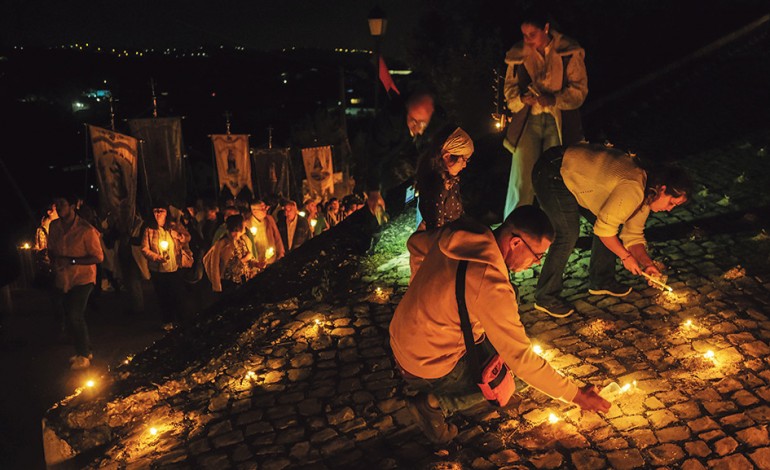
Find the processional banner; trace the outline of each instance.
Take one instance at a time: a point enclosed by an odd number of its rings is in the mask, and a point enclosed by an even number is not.
[[[334,193],[333,168],[332,161],[332,150],[331,146],[324,146],[320,147],[306,148],[301,150],[308,185],[311,196],[326,199],[332,197]]]
[[[183,148],[181,126],[181,119],[177,117],[171,118],[159,118],[133,119],[128,121],[133,136],[143,141],[141,147],[142,176],[146,178],[147,188],[152,201],[164,200],[172,203],[177,207],[184,207],[186,193],[185,176],[183,166]]]
[[[251,164],[249,156],[248,135],[226,134],[221,135],[212,135],[211,137],[214,150],[219,183],[219,190],[221,192],[226,187],[235,198],[244,187],[249,189],[253,195],[254,192],[251,177]]]
[[[135,212],[137,185],[137,146],[138,142],[135,138],[95,126],[88,125],[93,150],[97,179],[99,187],[99,202],[102,213],[110,216],[112,220],[116,221],[118,230],[123,233],[127,233],[131,226]]]
[[[290,197],[289,149],[284,148],[258,149],[254,148],[253,152],[257,189],[260,197],[265,198],[272,195],[278,195],[284,197]]]

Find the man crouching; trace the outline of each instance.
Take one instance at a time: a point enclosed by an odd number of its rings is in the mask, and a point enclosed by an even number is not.
[[[509,270],[518,272],[540,262],[554,237],[554,230],[546,214],[533,206],[521,206],[512,212],[502,225],[493,232],[486,227],[471,222],[460,220],[435,231],[417,233],[410,238],[408,244],[411,256],[412,282],[396,310],[390,325],[390,342],[398,367],[409,387],[420,393],[408,401],[408,407],[417,424],[431,441],[438,444],[448,442],[458,434],[457,426],[445,422],[446,417],[485,401],[467,362],[455,288],[458,265],[461,260],[467,260],[465,299],[474,339],[477,345],[487,337],[514,375],[552,397],[577,404],[584,410],[607,412],[611,404],[599,396],[592,385],[579,389],[575,383],[557,372],[541,357],[534,353],[519,316],[516,294],[509,280]]]

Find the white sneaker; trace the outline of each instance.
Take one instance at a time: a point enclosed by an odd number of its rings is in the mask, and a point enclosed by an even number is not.
[[[89,358],[84,356],[76,356],[75,359],[70,366],[71,370],[81,370],[90,367],[91,363]]]

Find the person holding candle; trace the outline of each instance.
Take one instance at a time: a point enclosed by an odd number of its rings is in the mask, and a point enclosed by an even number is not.
[[[96,265],[102,262],[104,258],[98,231],[75,212],[77,198],[60,197],[55,199],[55,205],[59,218],[51,222],[48,241],[48,249],[54,272],[55,287],[60,294],[65,316],[75,340],[76,355],[69,359],[73,370],[88,368],[93,358],[87,324],[85,320],[85,311],[88,300],[96,282]]]
[[[318,203],[312,199],[306,199],[303,204],[303,208],[306,214],[306,217],[310,224],[312,231],[312,236],[316,236],[319,235],[327,228],[324,216],[318,209]]]
[[[275,220],[272,216],[268,214],[268,206],[263,200],[255,200],[250,205],[250,214],[246,218],[245,225],[247,229],[246,235],[252,242],[254,249],[253,256],[269,265],[282,258],[285,253],[284,246]]]
[[[142,241],[142,254],[148,261],[148,267],[151,274],[151,279],[161,310],[162,319],[166,330],[173,328],[173,324],[177,322],[187,323],[188,319],[187,297],[184,286],[184,282],[178,270],[181,266],[183,245],[189,242],[190,236],[182,225],[168,219],[168,208],[166,204],[161,203],[153,205],[153,219],[147,224]]]
[[[589,269],[589,293],[595,295],[626,296],[632,289],[618,282],[615,276],[616,258],[621,260],[624,268],[634,275],[660,276],[660,272],[647,253],[644,227],[650,212],[668,212],[685,203],[692,193],[692,183],[683,170],[673,167],[643,168],[633,156],[616,149],[598,145],[578,144],[567,147],[555,147],[547,151],[535,165],[533,172],[533,181],[538,201],[554,225],[556,236],[541,271],[535,294],[535,308],[557,318],[569,316],[575,309],[561,297],[564,270],[579,236],[581,214],[593,223],[594,234]]]
[[[238,287],[253,277],[266,266],[265,261],[259,261],[253,257],[250,250],[243,218],[241,215],[235,215],[228,218],[225,222],[227,226],[227,235],[215,243],[204,257],[204,266],[214,292],[228,292]]]
[[[544,212],[532,206],[522,206],[513,211],[501,226],[493,231],[472,221],[460,219],[437,230],[416,232],[408,242],[411,254],[425,254],[411,264],[415,270],[408,289],[397,307],[390,325],[390,341],[397,367],[408,385],[420,393],[408,401],[408,408],[416,423],[433,443],[445,443],[457,436],[457,427],[446,423],[445,417],[485,401],[478,385],[480,377],[473,377],[468,363],[458,307],[456,280],[461,260],[468,262],[465,277],[465,301],[474,340],[477,344],[488,340],[513,373],[532,386],[554,398],[575,403],[585,410],[608,411],[610,404],[600,397],[592,386],[580,388],[571,380],[561,375],[544,359],[534,352],[519,315],[516,291],[509,281],[509,271],[522,271],[539,262],[554,236],[553,228]]]

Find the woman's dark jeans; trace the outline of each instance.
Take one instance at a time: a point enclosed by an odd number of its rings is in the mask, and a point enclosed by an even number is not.
[[[537,199],[541,207],[550,219],[555,231],[555,238],[545,258],[535,293],[536,303],[545,306],[560,302],[563,283],[563,274],[569,258],[578,240],[580,229],[580,215],[585,216],[592,224],[597,219],[594,215],[580,206],[574,196],[566,187],[560,173],[565,147],[555,147],[545,152],[535,164],[532,177]],[[589,271],[589,283],[591,288],[601,288],[615,282],[615,256],[594,234],[593,238]]]

